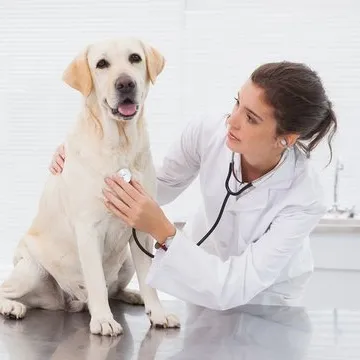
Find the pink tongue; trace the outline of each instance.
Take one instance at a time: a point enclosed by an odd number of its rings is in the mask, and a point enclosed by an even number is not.
[[[121,113],[123,115],[128,116],[133,115],[136,111],[136,104],[122,104],[124,105],[119,105],[118,108],[119,113]]]

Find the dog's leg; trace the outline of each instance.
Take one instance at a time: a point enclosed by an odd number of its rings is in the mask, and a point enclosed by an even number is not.
[[[88,295],[88,307],[91,315],[90,328],[91,333],[95,334],[108,335],[114,336],[122,333],[122,328],[120,324],[115,321],[109,305],[107,288],[103,268],[102,262],[104,243],[104,238],[100,236],[96,228],[91,226],[81,225],[76,229],[80,260],[82,268],[85,283]]]
[[[0,313],[7,317],[15,319],[20,319],[24,317],[28,307],[36,307],[51,310],[58,310],[64,308],[64,301],[61,290],[46,271],[37,264],[30,256],[22,257],[17,261],[9,277],[4,281],[0,287]]]
[[[129,304],[136,305],[144,305],[144,302],[139,291],[131,289],[125,289],[135,274],[135,270],[133,262],[129,250],[127,250],[126,258],[118,274],[118,278],[116,282],[109,287],[109,295],[111,299],[119,300]]]
[[[145,280],[151,265],[151,258],[142,252],[137,245],[133,237],[130,240],[130,245],[132,256],[134,263],[139,284],[140,292],[144,300],[145,306],[145,310],[150,320],[151,324],[155,327],[172,328],[180,326],[179,319],[173,314],[166,315],[158,297],[157,291],[146,284]],[[139,241],[147,251],[152,252],[153,244],[152,238],[147,234],[137,231],[137,237]]]
[[[24,304],[14,300],[20,298],[30,292],[34,287],[33,281],[26,281],[28,280],[29,267],[27,263],[24,259],[20,259],[20,261],[16,264],[9,277],[1,284],[0,289],[0,313],[6,317],[13,319],[21,319],[25,316],[27,308]]]

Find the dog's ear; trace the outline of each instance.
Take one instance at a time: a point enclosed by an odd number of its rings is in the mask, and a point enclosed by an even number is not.
[[[92,78],[90,70],[88,63],[87,56],[88,52],[86,48],[85,50],[75,57],[74,59],[68,66],[64,72],[62,77],[63,81],[73,88],[79,91],[86,97],[91,93],[93,86]]]
[[[153,47],[143,43],[142,44],[145,52],[147,69],[149,77],[153,85],[155,82],[157,77],[162,71],[165,65],[165,59],[161,53]]]

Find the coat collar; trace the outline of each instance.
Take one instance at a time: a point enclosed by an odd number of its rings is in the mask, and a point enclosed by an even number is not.
[[[289,188],[295,176],[295,168],[301,164],[303,156],[298,149],[295,147],[287,150],[284,155],[282,163],[271,172],[269,174],[265,175],[263,179],[253,184],[255,185],[245,192],[237,199],[233,197],[228,207],[228,211],[244,211],[255,210],[265,208],[271,191],[285,189]],[[233,189],[237,184],[234,178],[231,185]],[[235,166],[239,165],[239,161],[237,165],[235,162]],[[231,153],[230,155],[230,161],[231,159]],[[241,187],[245,185],[240,185]]]
[[[272,170],[268,173],[253,182],[253,187],[257,188],[265,184],[265,186],[273,188],[280,188],[287,187],[293,178],[295,169],[296,156],[294,147],[289,149],[285,150],[277,166]],[[235,156],[234,167],[237,171],[237,176],[241,181],[241,163],[240,156]]]

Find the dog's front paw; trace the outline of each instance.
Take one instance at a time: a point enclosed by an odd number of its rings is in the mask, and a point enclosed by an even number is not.
[[[1,298],[0,299],[0,314],[1,314],[10,319],[22,319],[25,315],[27,309],[26,306],[19,302],[7,299]]]
[[[146,312],[149,318],[152,327],[161,328],[180,328],[180,322],[176,315],[172,314],[165,314],[163,310],[149,310]]]
[[[123,330],[120,324],[114,320],[112,316],[107,316],[109,317],[92,317],[91,319],[90,326],[90,330],[92,334],[97,334],[109,336],[117,336],[123,333]]]

